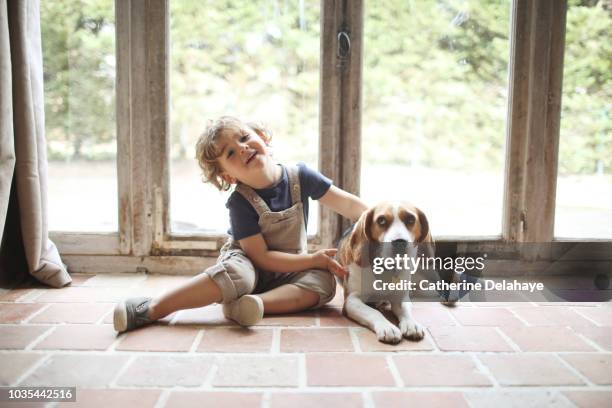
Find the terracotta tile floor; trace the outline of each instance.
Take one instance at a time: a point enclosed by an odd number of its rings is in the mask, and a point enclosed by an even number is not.
[[[426,338],[418,343],[406,341],[394,346],[378,343],[374,334],[345,319],[341,314],[342,292],[323,310],[267,319],[252,329],[242,329],[223,318],[219,305],[175,313],[158,324],[119,336],[112,329],[112,310],[114,301],[128,295],[155,295],[189,277],[145,275],[75,275],[72,286],[58,290],[35,286],[0,290],[0,386],[77,386],[77,403],[49,403],[45,406],[216,407],[413,407],[417,406],[454,407],[612,407],[612,307],[610,303],[568,304],[503,303],[487,304],[465,303],[451,309],[436,303],[417,303],[413,308],[415,317],[426,327]]]

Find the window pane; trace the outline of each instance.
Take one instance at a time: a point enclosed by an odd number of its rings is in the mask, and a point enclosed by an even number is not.
[[[364,161],[361,176],[361,190],[363,198],[372,203],[382,199],[404,199],[412,202],[426,211],[434,235],[497,235],[501,234],[504,157],[507,105],[510,11],[510,1],[439,1],[366,1],[365,21],[362,153]]]
[[[605,9],[604,2],[569,1],[567,17],[562,103],[555,225],[555,236],[578,238],[612,238],[612,82],[612,68],[611,64],[612,46],[609,33],[612,22],[610,11]]]
[[[176,0],[171,2],[171,114],[172,156],[171,179],[171,218],[173,231],[204,231],[225,232],[229,226],[228,212],[224,205],[228,194],[221,194],[211,185],[202,183],[199,168],[195,159],[195,143],[200,133],[204,130],[207,120],[226,115],[263,123],[274,133],[272,142],[276,159],[285,165],[302,161],[316,169],[318,145],[319,29],[320,1],[310,0],[283,2],[267,0],[253,1],[216,1]],[[311,207],[308,230],[311,235],[316,230],[317,208]]]
[[[45,96],[45,116],[49,173],[49,228],[53,230],[74,231],[114,231],[118,230],[117,215],[116,133],[115,114],[115,37],[114,4],[112,0],[64,0],[60,1],[44,1],[40,3]]]

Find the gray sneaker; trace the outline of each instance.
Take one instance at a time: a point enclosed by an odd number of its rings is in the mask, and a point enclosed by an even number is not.
[[[130,330],[152,323],[153,321],[148,317],[149,305],[152,299],[148,297],[141,297],[137,298],[132,298],[121,301],[115,306],[113,319],[114,329],[119,333]]]

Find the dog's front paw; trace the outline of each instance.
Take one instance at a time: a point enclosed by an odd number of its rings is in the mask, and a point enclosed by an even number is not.
[[[385,324],[380,324],[375,327],[375,332],[379,341],[384,343],[395,344],[399,343],[402,339],[402,332],[395,326],[390,323]]]
[[[403,336],[407,339],[413,341],[421,341],[424,337],[424,330],[416,322],[412,321],[408,321],[402,320],[400,323],[400,330]]]

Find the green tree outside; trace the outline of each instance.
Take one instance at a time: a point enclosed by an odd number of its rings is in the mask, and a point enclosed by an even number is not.
[[[49,156],[51,160],[96,159],[107,159],[114,158],[116,149],[115,94],[115,44],[114,9],[112,0],[56,0],[40,2],[41,26],[43,46],[43,56],[46,132],[49,145]]]
[[[487,171],[503,168],[506,118],[510,1],[446,1],[388,0],[366,2],[364,62],[365,67],[363,133],[364,160],[445,169],[462,169],[468,164],[475,169]],[[174,158],[193,158],[193,142],[209,118],[228,113],[265,121],[284,141],[278,154],[286,161],[302,160],[316,163],[318,130],[320,6],[317,0],[235,1],[172,0],[171,5],[171,129]],[[47,135],[51,160],[98,159],[114,158],[115,134],[115,70],[114,9],[112,0],[57,0],[41,2]],[[609,35],[612,19],[610,1],[572,0],[568,11],[559,174],[612,173],[612,141],[610,119],[612,42]]]

